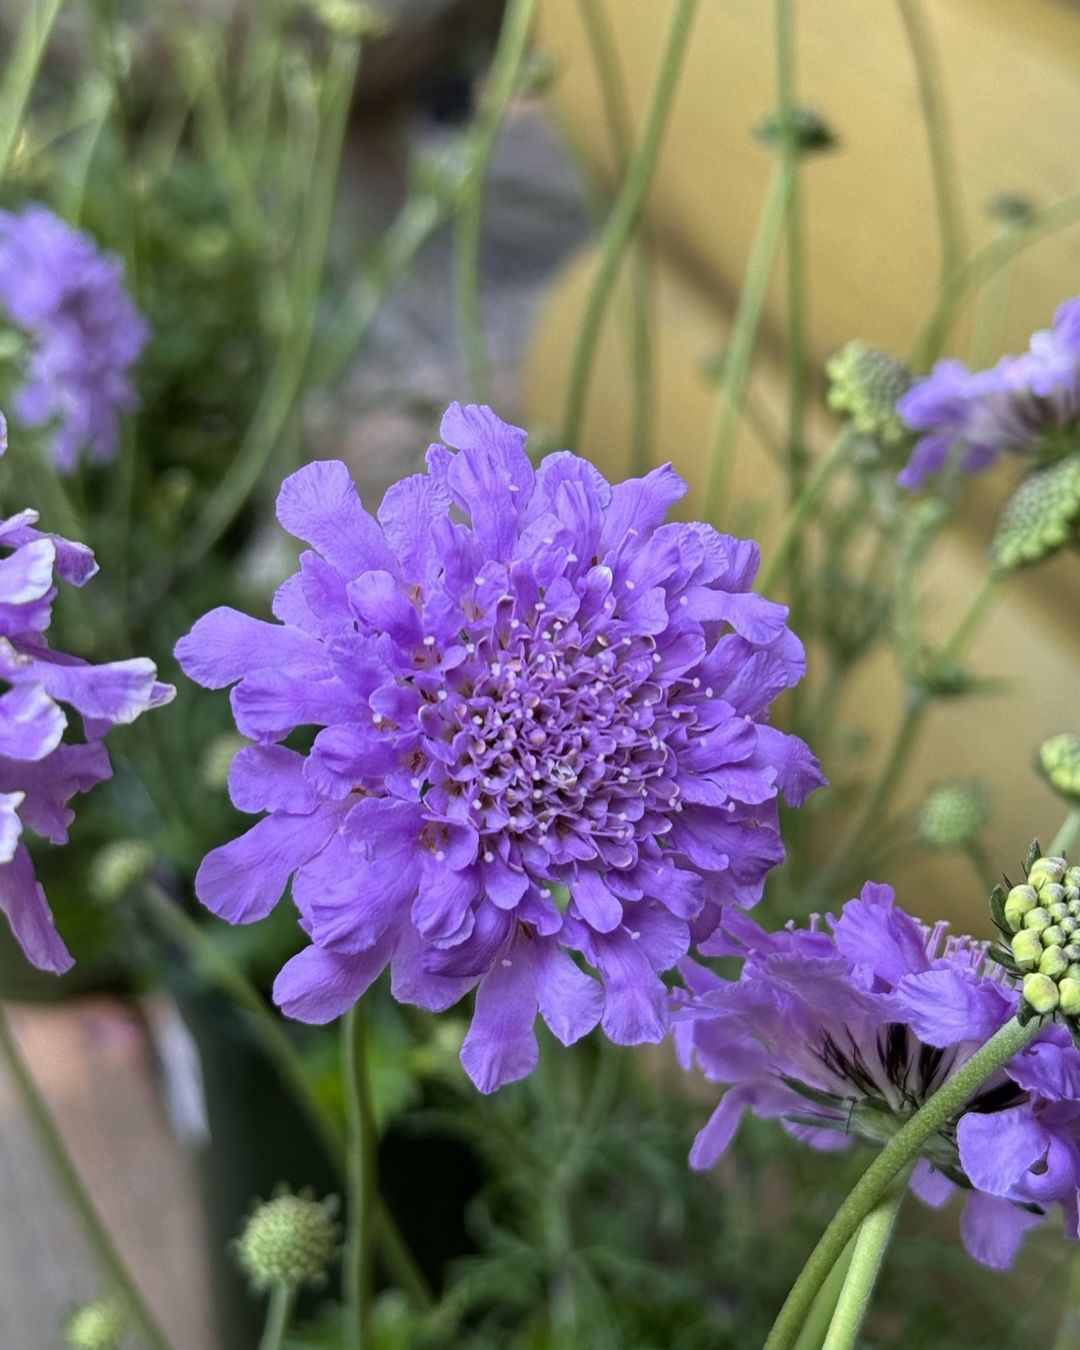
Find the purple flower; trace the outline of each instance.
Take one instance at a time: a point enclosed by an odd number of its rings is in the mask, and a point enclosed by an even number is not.
[[[95,464],[113,460],[119,444],[119,416],[137,405],[128,373],[148,340],[149,330],[125,291],[122,262],[101,253],[91,237],[69,226],[45,207],[34,204],[17,213],[0,212],[0,306],[11,323],[26,332],[31,344],[24,382],[15,395],[14,412],[25,425],[35,427],[56,423],[51,455],[59,472],[72,473],[84,451]]]
[[[30,962],[42,969],[62,974],[73,962],[57,931],[22,835],[27,830],[60,845],[65,842],[74,813],[66,806],[71,797],[110,777],[111,769],[102,739],[111,726],[133,721],[143,710],[168,702],[176,691],[156,681],[155,665],[143,657],[95,666],[48,647],[44,634],[49,626],[57,579],[81,586],[97,572],[92,552],[84,546],[37,530],[37,512],[28,509],[0,523],[0,907]],[[64,740],[69,718],[62,704],[79,713],[85,738]],[[4,420],[0,415],[0,454],[6,447]]]
[[[394,485],[375,519],[363,509],[344,463],[315,462],[285,481],[277,504],[280,522],[312,547],[274,601],[275,625],[222,608],[205,616],[176,648],[183,670],[206,687],[230,686],[237,727],[256,742],[236,755],[229,784],[240,810],[270,813],[247,833],[208,855],[195,882],[201,901],[231,922],[255,921],[273,909],[288,882],[312,944],[283,968],[274,998],[290,1016],[323,1023],[346,1011],[390,962],[395,996],[431,1009],[445,1009],[477,985],[475,1016],[461,1058],[483,1092],[523,1076],[536,1065],[536,1012],[567,1045],[600,1023],[610,1039],[625,1044],[661,1040],[669,1021],[663,973],[716,929],[723,904],[754,905],[770,868],[782,858],[776,799],[798,804],[824,780],[806,746],[765,723],[770,702],[804,674],[804,650],[786,626],[786,610],[752,593],[758,548],[698,524],[662,523],[686,487],[668,466],[612,488],[589,462],[568,453],[551,454],[535,470],[525,451],[526,435],[483,408],[453,404],[442,421],[443,444],[430,447],[427,472]],[[306,755],[280,744],[298,727],[320,728]]]
[[[708,1078],[729,1088],[693,1146],[691,1165],[710,1167],[730,1145],[744,1111],[781,1120],[787,1132],[816,1148],[838,1150],[855,1140],[880,1145],[1017,1010],[1018,994],[987,960],[985,944],[947,936],[944,923],[927,928],[895,906],[891,887],[868,883],[829,925],[766,934],[746,915],[727,913],[714,947],[745,960],[738,981],[728,982],[690,960],[681,964],[689,991],[677,993],[675,1040],[685,1068],[696,1062]],[[1026,1230],[1042,1221],[1045,1208],[1057,1200],[1064,1208],[1069,1236],[1075,1237],[1080,1176],[1080,1058],[1063,1028],[1051,1026],[983,1086],[960,1115],[931,1140],[912,1175],[911,1187],[927,1204],[941,1205],[958,1185],[970,1192],[961,1226],[965,1245],[975,1258],[993,1267],[1009,1267]]]
[[[910,428],[920,433],[913,455],[898,479],[903,487],[914,489],[943,467],[954,446],[960,449],[959,466],[971,474],[986,469],[1003,451],[1032,455],[1043,440],[1080,422],[1080,297],[1064,302],[1055,313],[1053,328],[1034,333],[1027,353],[1002,358],[993,368],[974,372],[957,359],[939,361],[929,376],[917,382],[897,403],[899,413]]]

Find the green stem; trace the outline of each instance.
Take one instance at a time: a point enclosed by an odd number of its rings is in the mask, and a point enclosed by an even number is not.
[[[794,502],[779,543],[758,583],[758,590],[767,595],[788,569],[789,563],[793,558],[806,521],[820,501],[824,491],[839,470],[846,466],[856,442],[856,437],[848,431],[839,436],[830,450],[820,461]]]
[[[367,1010],[362,999],[349,1010],[342,1022],[342,1061],[348,1132],[347,1167],[347,1228],[343,1264],[343,1294],[347,1350],[371,1350],[373,1224],[377,1191],[377,1138],[367,1059]]]
[[[1069,1268],[1068,1285],[1061,1323],[1051,1350],[1075,1350],[1080,1343],[1080,1252],[1068,1256]]]
[[[0,88],[0,182],[5,177],[19,134],[36,75],[50,35],[63,4],[63,0],[45,0],[36,4],[32,0],[20,25]]]
[[[788,210],[794,179],[781,162],[773,171],[759,218],[725,359],[718,405],[708,446],[709,477],[705,502],[706,518],[718,523],[726,507],[726,495],[742,404],[749,378],[754,345],[774,260]]]
[[[3,1010],[0,1005],[0,1052],[18,1092],[19,1098],[41,1148],[68,1203],[79,1221],[85,1238],[108,1281],[123,1301],[148,1346],[155,1350],[170,1350],[170,1344],[134,1281],[82,1181],[44,1100],[24,1061]]]
[[[999,573],[989,573],[984,579],[964,614],[959,621],[951,636],[939,653],[937,660],[940,665],[947,666],[958,660],[980,627],[999,594],[998,588],[1002,579]]]
[[[285,1339],[295,1300],[295,1293],[292,1287],[278,1282],[274,1285],[270,1293],[264,1329],[259,1344],[259,1350],[283,1350]]]
[[[963,260],[964,249],[962,212],[957,190],[961,180],[956,165],[939,71],[933,47],[918,0],[897,0],[915,70],[920,104],[927,141],[940,240],[940,270],[944,284]]]
[[[677,84],[699,0],[677,0],[639,146],[627,164],[626,174],[599,240],[599,261],[586,302],[570,367],[561,441],[565,446],[577,444],[600,326],[618,274],[619,265],[639,217],[663,141]]]
[[[648,246],[644,238],[633,254],[633,274],[630,299],[630,355],[632,412],[629,461],[632,473],[641,477],[648,472],[651,462],[651,442],[654,401],[654,374],[651,331],[653,276]],[[606,9],[596,0],[577,0],[600,92],[613,158],[620,180],[625,177],[632,150],[632,134],[625,85]]]
[[[976,838],[970,838],[964,842],[962,849],[969,860],[978,880],[980,886],[988,893],[992,891],[998,880],[988,854],[984,845]]]
[[[490,399],[490,373],[483,326],[480,289],[480,250],[485,181],[490,159],[523,65],[537,0],[509,0],[499,37],[482,106],[469,136],[468,169],[462,186],[456,223],[454,250],[454,276],[459,322],[472,394],[481,403]]]
[[[806,301],[804,277],[804,255],[799,190],[800,150],[795,122],[795,63],[794,0],[775,0],[775,29],[777,100],[782,129],[779,151],[782,165],[791,182],[787,211],[787,347],[789,498],[793,504],[802,492],[806,466],[803,426],[806,398]]]
[[[859,1228],[850,1264],[822,1350],[854,1350],[869,1306],[906,1192],[907,1175],[901,1175],[893,1186],[863,1220]]]
[[[241,970],[221,950],[202,925],[194,921],[160,886],[150,882],[144,884],[142,895],[149,912],[157,925],[203,966],[207,975],[245,1013],[252,1031],[318,1139],[329,1160],[343,1177],[346,1171],[346,1143],[340,1127],[320,1101],[298,1050],[256,987]],[[397,1282],[421,1308],[433,1305],[432,1292],[385,1205],[379,1200],[379,1229],[384,1257]]]
[[[1070,811],[1050,846],[1049,851],[1049,856],[1066,855],[1080,835],[1080,806],[1075,806]]]
[[[1021,1050],[1041,1029],[1040,1019],[1034,1018],[1023,1026],[1015,1019],[1005,1024],[916,1111],[871,1163],[827,1227],[792,1288],[770,1332],[763,1350],[791,1350],[816,1294],[862,1222],[905,1168],[914,1164],[926,1142],[961,1110],[980,1085]]]
[[[852,1239],[821,1286],[799,1332],[792,1350],[821,1350],[843,1288],[854,1251],[856,1239]]]

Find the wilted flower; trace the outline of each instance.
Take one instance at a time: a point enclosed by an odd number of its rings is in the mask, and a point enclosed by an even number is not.
[[[58,579],[81,587],[97,570],[92,553],[84,546],[37,530],[38,513],[29,509],[0,522],[0,678],[7,687],[0,695],[0,907],[29,960],[40,968],[61,974],[73,962],[56,929],[22,834],[25,829],[58,844],[66,842],[73,813],[67,806],[68,800],[112,775],[102,738],[112,726],[133,721],[140,713],[171,700],[175,690],[157,682],[155,667],[147,658],[136,658],[96,666],[49,648],[45,639]],[[68,720],[63,704],[81,715],[84,739],[64,741]],[[0,417],[0,447],[3,442],[3,421]]]
[[[1053,328],[1035,333],[1026,354],[1005,357],[990,369],[974,372],[957,359],[939,361],[929,376],[919,381],[898,401],[898,411],[909,427],[921,435],[911,459],[899,477],[900,484],[913,489],[943,467],[955,447],[959,467],[970,474],[984,470],[1003,452],[1050,458],[1073,446],[1062,443],[1063,433],[1073,431],[1080,422],[1080,297],[1061,304],[1055,315]]]
[[[589,462],[568,453],[551,454],[534,471],[521,432],[485,409],[454,404],[442,421],[443,444],[429,449],[428,471],[391,487],[376,520],[363,509],[344,463],[315,462],[286,480],[277,503],[280,522],[314,547],[275,598],[275,625],[223,608],[206,615],[176,648],[183,670],[208,688],[230,685],[238,730],[259,742],[236,755],[229,787],[238,808],[270,815],[204,860],[195,887],[205,905],[234,923],[260,919],[274,907],[293,872],[293,896],[313,945],[285,965],[274,998],[292,1017],[325,1022],[347,1010],[391,961],[395,996],[431,1009],[447,1008],[477,984],[476,1012],[461,1055],[469,1074],[485,1092],[530,1072],[536,1063],[536,1010],[566,1044],[601,1022],[609,1038],[625,1044],[660,1040],[667,1026],[667,997],[662,978],[695,941],[708,942],[724,904],[757,902],[768,870],[782,858],[776,799],[799,804],[823,779],[806,746],[764,723],[771,701],[804,673],[804,650],[786,626],[786,610],[750,591],[759,549],[700,524],[661,523],[686,487],[668,466],[612,488]],[[279,744],[300,726],[322,727],[306,756]],[[599,981],[578,967],[570,951],[599,971]]]
[[[842,1150],[854,1140],[882,1146],[945,1080],[1018,1010],[1018,996],[978,941],[946,936],[946,924],[925,927],[897,907],[890,887],[868,883],[834,921],[768,934],[736,910],[725,916],[726,952],[745,959],[739,979],[730,983],[689,960],[682,965],[688,986],[676,1024],[676,1039],[685,1067],[696,1062],[710,1079],[730,1086],[694,1145],[690,1162],[699,1169],[712,1165],[731,1143],[744,1110],[781,1121],[790,1134],[819,1149]],[[1041,1221],[1045,1206],[1060,1200],[1066,1214],[1068,1234],[1076,1238],[1076,1198],[1080,1172],[1080,1059],[1063,1028],[1050,1027],[984,1084],[958,1115],[927,1144],[909,1183],[919,1197],[937,1207],[959,1186],[970,1191],[960,1227],[970,1254],[992,1267],[1010,1265],[1025,1231]]]
[[[91,237],[67,224],[42,205],[33,204],[18,213],[0,212],[0,311],[31,340],[24,381],[14,396],[14,412],[22,423],[35,427],[56,423],[52,446],[53,461],[61,473],[71,473],[84,453],[96,464],[113,459],[119,445],[119,417],[137,403],[128,373],[148,340],[148,329],[125,290],[122,262],[101,252]]]

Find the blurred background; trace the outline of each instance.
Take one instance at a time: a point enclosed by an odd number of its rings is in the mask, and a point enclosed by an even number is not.
[[[494,120],[491,68],[504,14],[500,0],[383,0],[378,17],[351,3],[104,0],[63,5],[2,0],[0,60],[41,37],[41,56],[0,191],[0,207],[44,199],[126,259],[137,300],[156,333],[139,375],[137,506],[128,540],[88,539],[117,574],[136,556],[167,580],[128,605],[130,641],[175,680],[171,642],[224,592],[261,606],[293,561],[268,509],[281,474],[302,458],[345,457],[370,508],[397,477],[417,470],[445,405],[478,385],[460,329],[456,245],[462,184],[483,175],[478,274],[487,402],[553,446],[563,425],[570,357],[598,260],[597,239],[646,118],[672,0],[538,0],[531,41]],[[150,841],[160,884],[185,897],[199,856],[234,831],[222,770],[234,748],[224,698],[182,689],[175,718],[124,732],[115,784],[83,806],[73,846],[40,864],[79,967],[61,982],[35,977],[1,934],[0,995],[78,1164],[178,1350],[242,1350],[255,1344],[261,1313],[224,1254],[249,1203],[281,1180],[333,1191],[335,1175],[236,1013],[181,942],[122,913],[116,834]],[[909,355],[932,320],[943,276],[1017,225],[1054,210],[992,287],[965,293],[946,349],[985,362],[1024,345],[1080,280],[1080,10],[1060,0],[802,0],[797,8],[798,100],[826,120],[833,146],[804,163],[800,185],[807,306],[808,449],[819,455],[837,428],[824,409],[824,360],[854,336]],[[690,1101],[665,1048],[627,1068],[604,1114],[607,1156],[573,1180],[578,1288],[590,1330],[569,1341],[534,1311],[554,1259],[523,1196],[562,1152],[581,1097],[570,1082],[531,1160],[505,1161],[538,1108],[524,1087],[481,1109],[469,1103],[454,1056],[462,1018],[414,1019],[387,1003],[378,1009],[377,1094],[386,1132],[380,1162],[387,1198],[431,1281],[459,1291],[441,1324],[420,1329],[392,1298],[381,1310],[385,1346],[753,1346],[830,1202],[812,1197],[811,1166],[762,1128],[724,1176],[724,1193],[685,1172],[684,1156],[710,1096]],[[575,446],[613,478],[669,458],[692,485],[684,514],[703,513],[708,444],[732,328],[777,155],[750,132],[776,102],[771,21],[756,0],[701,4],[642,215],[600,334]],[[996,682],[977,697],[935,705],[892,804],[896,820],[909,819],[935,783],[978,776],[993,802],[983,841],[995,872],[1013,866],[1061,810],[1030,768],[1034,746],[1077,719],[1080,581],[1064,559],[1012,582],[972,649],[971,664]],[[0,1211],[13,1218],[0,1227],[0,1343],[8,1350],[60,1345],[66,1311],[98,1294],[98,1281],[7,1085],[0,1081]],[[972,1269],[955,1244],[955,1219],[915,1211],[873,1325],[874,1344],[1043,1344],[1039,1234],[1011,1283]],[[766,559],[787,505],[777,454],[788,395],[783,267],[777,267],[765,301],[732,466],[728,528],[760,539]],[[824,852],[884,757],[905,689],[884,643],[844,683],[824,769],[840,789],[808,807],[801,831],[807,869]],[[990,528],[1009,486],[999,476],[970,492],[926,573],[928,633],[943,636],[979,586]],[[910,910],[985,936],[990,923],[967,856],[914,846],[881,862]],[[266,479],[195,553],[186,548],[224,469],[256,448]],[[295,936],[284,917],[212,937],[262,988]],[[944,154],[960,258],[944,257],[933,158]],[[296,1039],[314,1076],[333,1098],[333,1043],[307,1030]],[[945,146],[926,143],[927,68],[951,129]],[[70,616],[70,647],[90,655],[101,637]],[[589,1085],[603,1069],[591,1047],[568,1073]],[[361,48],[356,78],[341,78],[343,44]],[[932,1271],[938,1283],[913,1307],[910,1282]],[[861,616],[874,598],[858,591],[835,598]],[[148,760],[161,799],[138,785]],[[598,77],[598,49],[617,81]]]

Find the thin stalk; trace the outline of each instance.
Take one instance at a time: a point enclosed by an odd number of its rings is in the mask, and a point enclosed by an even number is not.
[[[371,1327],[373,1290],[372,1279],[373,1236],[377,1190],[377,1138],[367,1059],[367,1010],[362,999],[348,1011],[342,1023],[342,1063],[347,1119],[347,1225],[343,1264],[343,1301],[345,1309],[345,1345],[348,1350],[372,1350]]]
[[[509,0],[480,111],[469,135],[468,168],[461,190],[454,238],[454,280],[460,330],[472,394],[481,403],[490,399],[490,372],[483,325],[480,288],[480,251],[485,180],[493,149],[521,73],[537,0]]]
[[[638,476],[646,475],[651,465],[651,441],[654,400],[654,368],[651,335],[653,276],[648,244],[644,237],[632,255],[633,272],[630,297],[630,330],[629,337],[632,411],[629,459],[631,471]],[[577,0],[603,105],[613,160],[620,181],[624,178],[632,151],[632,132],[624,79],[606,9],[598,0]]]
[[[794,179],[781,162],[773,171],[759,218],[724,364],[720,394],[707,452],[710,469],[705,504],[705,516],[718,524],[726,507],[727,487],[742,404],[749,379],[754,345],[774,260],[787,214]]]
[[[801,1328],[793,1350],[821,1350],[846,1279],[857,1239],[852,1239],[847,1246],[818,1292]]]
[[[1080,221],[1080,193],[1075,193],[1040,211],[1035,212],[1023,230],[1012,231],[993,240],[954,269],[938,290],[929,316],[914,346],[909,360],[913,370],[925,369],[939,355],[957,312],[967,293],[975,286],[985,282],[1035,242]]]
[[[825,490],[838,471],[846,466],[856,443],[856,436],[846,431],[838,437],[830,450],[821,460],[793,503],[779,543],[758,583],[758,589],[767,595],[788,569],[807,519],[820,501]]]
[[[285,1339],[295,1300],[295,1292],[292,1287],[278,1282],[271,1288],[263,1332],[259,1344],[259,1350],[283,1350]]]
[[[16,36],[0,89],[0,182],[5,176],[19,135],[38,69],[51,33],[63,4],[63,0],[43,0],[29,5]]]
[[[1071,809],[1061,827],[1050,845],[1049,852],[1051,856],[1067,854],[1070,849],[1080,837],[1080,805]]]
[[[699,0],[677,0],[639,145],[628,162],[626,173],[599,240],[599,260],[585,307],[570,366],[561,440],[564,445],[576,445],[583,414],[599,331],[617,276],[623,253],[635,229],[660,151]]]
[[[919,100],[926,134],[940,241],[940,268],[943,285],[951,277],[962,261],[965,250],[961,207],[957,190],[960,180],[955,158],[938,64],[919,0],[897,0],[916,76]]]
[[[764,1350],[790,1350],[819,1289],[863,1221],[906,1167],[913,1165],[926,1142],[958,1112],[989,1076],[1009,1062],[1041,1029],[1040,1019],[1034,1018],[1023,1026],[1015,1019],[1005,1024],[914,1113],[871,1163],[830,1222],[794,1284],[768,1336]]]
[[[1015,269],[1004,266],[980,288],[974,299],[970,349],[968,363],[974,369],[985,367],[1000,353],[1008,312]],[[1003,234],[1022,233],[1027,223],[1008,223],[998,231]]]
[[[859,1228],[848,1272],[821,1350],[853,1350],[857,1343],[906,1192],[907,1175],[902,1175],[893,1186],[863,1220]]]
[[[104,1223],[71,1158],[46,1104],[26,1065],[0,1004],[0,1052],[17,1090],[21,1104],[31,1124],[38,1142],[68,1203],[80,1224],[85,1238],[109,1283],[122,1300],[151,1350],[170,1350],[170,1344],[137,1286]]]
[[[195,921],[155,883],[146,882],[141,893],[153,920],[192,957],[201,963],[209,977],[236,1003],[246,1016],[251,1029],[320,1142],[330,1162],[343,1178],[346,1171],[346,1143],[341,1129],[319,1100],[299,1052],[262,996],[243,971],[225,955],[201,925]],[[431,1307],[433,1295],[384,1203],[378,1199],[379,1229],[384,1259],[398,1284],[422,1307]]]
[[[800,149],[795,124],[795,55],[794,0],[775,0],[775,32],[777,104],[782,130],[779,149],[781,163],[791,182],[787,211],[786,251],[787,257],[787,345],[789,499],[793,504],[802,492],[806,461],[803,426],[806,400],[806,302],[804,271],[804,246],[800,205],[799,178]]]
[[[957,660],[981,626],[1000,593],[998,588],[1003,578],[999,573],[990,572],[984,579],[968,607],[938,657],[938,661],[943,667]]]
[[[997,883],[998,878],[985,847],[978,838],[972,838],[965,841],[962,846],[962,850],[968,859],[981,887],[989,894]]]

